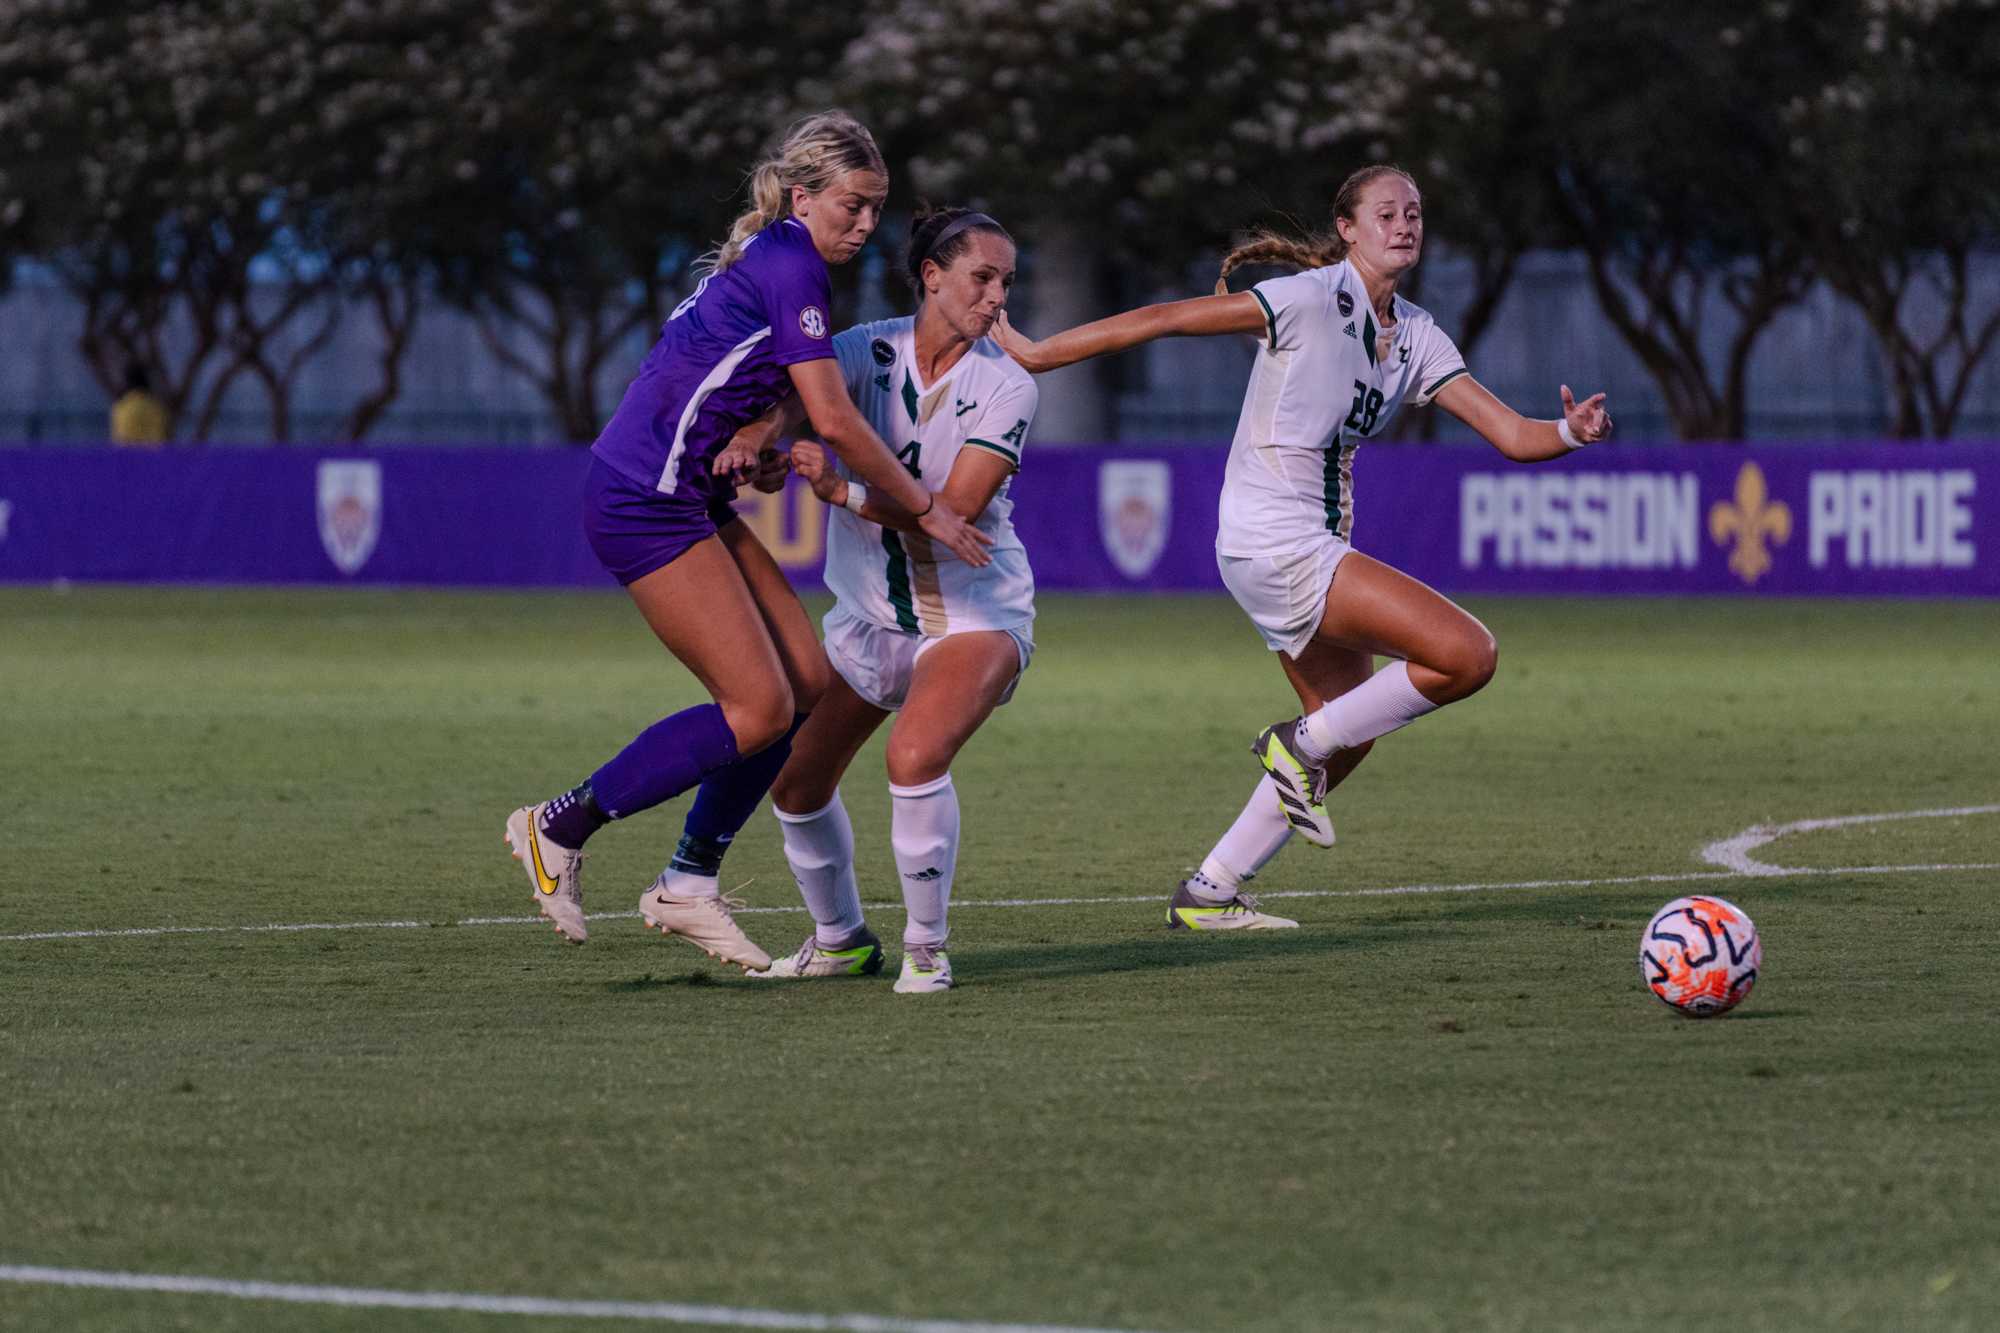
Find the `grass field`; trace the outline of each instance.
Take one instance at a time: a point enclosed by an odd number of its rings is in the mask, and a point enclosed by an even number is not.
[[[1339,848],[1291,847],[1257,885],[1302,930],[1237,939],[1168,934],[1164,896],[1230,818],[1255,775],[1246,742],[1290,703],[1274,663],[1224,600],[1047,600],[1032,672],[956,769],[967,828],[953,920],[957,992],[899,998],[887,981],[755,984],[626,918],[678,835],[679,802],[603,832],[587,869],[592,943],[574,950],[537,925],[468,922],[533,912],[500,830],[508,809],[572,783],[652,718],[698,697],[617,596],[0,588],[0,778],[9,816],[0,925],[0,1265],[589,1301],[667,1302],[826,1317],[820,1327],[914,1328],[839,1316],[1152,1329],[1989,1329],[2000,1325],[2000,870],[1909,868],[2000,862],[2000,813],[1885,821],[1787,835],[1754,855],[1807,873],[1715,880],[1699,849],[1760,823],[2000,804],[2000,616],[1988,603],[1475,602],[1503,645],[1489,690],[1386,741],[1335,799]],[[527,1329],[659,1326],[591,1318],[373,1309],[0,1281],[0,1329]],[[1766,975],[1742,1011],[1709,1023],[1674,1018],[1639,986],[1637,933],[1658,904],[1689,890],[1726,895],[1753,914],[1766,940]],[[775,953],[807,932],[770,816],[759,813],[724,871],[758,910],[744,922]],[[847,781],[867,899],[892,897],[879,738]],[[237,927],[372,922],[405,925],[261,932]],[[25,937],[174,926],[188,933]],[[871,918],[892,939],[901,908],[882,904]]]

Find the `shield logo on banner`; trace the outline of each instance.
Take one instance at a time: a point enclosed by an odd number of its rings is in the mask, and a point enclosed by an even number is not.
[[[319,531],[324,549],[338,570],[349,576],[363,568],[376,546],[381,530],[382,506],[381,468],[379,462],[368,460],[327,460],[317,466],[317,510]]]
[[[1155,460],[1120,460],[1101,463],[1099,483],[1100,530],[1105,549],[1118,569],[1130,579],[1142,579],[1152,571],[1165,547],[1171,524],[1171,470],[1168,462]]]

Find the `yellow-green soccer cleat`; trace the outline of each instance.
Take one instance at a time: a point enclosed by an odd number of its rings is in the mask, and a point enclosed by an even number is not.
[[[1253,752],[1273,778],[1283,816],[1302,837],[1323,848],[1335,844],[1335,828],[1324,802],[1327,778],[1325,766],[1311,764],[1300,757],[1296,736],[1303,719],[1294,719],[1265,728],[1253,745]]]
[[[893,988],[896,993],[905,994],[935,993],[951,989],[954,985],[949,957],[943,949],[923,946],[906,946],[899,976]]]
[[[1190,881],[1183,880],[1170,902],[1168,928],[1201,931],[1287,929],[1298,927],[1296,921],[1261,912],[1256,898],[1239,892],[1225,903],[1215,904],[1204,901],[1191,892]]]
[[[733,919],[732,908],[744,906],[743,901],[723,896],[680,898],[669,895],[658,881],[641,896],[640,911],[645,925],[668,935],[681,935],[714,958],[739,966],[747,972],[767,970],[773,962],[765,951],[749,939]]]
[[[515,810],[507,819],[505,837],[516,860],[520,862],[528,875],[539,910],[565,939],[581,945],[587,938],[579,874],[584,855],[580,850],[561,847],[540,830],[540,816],[544,805],[536,805]]]
[[[815,936],[809,936],[794,954],[775,959],[769,969],[748,974],[753,977],[771,979],[794,979],[877,975],[883,967],[884,955],[878,938],[864,926],[835,946],[821,945]]]

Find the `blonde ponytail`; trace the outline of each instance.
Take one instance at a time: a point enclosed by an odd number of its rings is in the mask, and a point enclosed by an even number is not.
[[[871,133],[848,113],[832,110],[803,118],[789,127],[778,149],[752,167],[748,179],[751,207],[735,219],[724,243],[696,260],[695,271],[699,276],[723,272],[740,258],[751,237],[790,214],[792,188],[797,185],[817,194],[845,172],[863,170],[888,175],[882,157]]]
[[[1225,293],[1227,278],[1234,270],[1246,264],[1284,264],[1300,270],[1330,266],[1344,260],[1349,247],[1336,228],[1323,232],[1310,232],[1298,238],[1267,230],[1260,230],[1224,257],[1216,291]],[[1334,218],[1354,221],[1362,190],[1375,179],[1388,174],[1400,175],[1415,188],[1415,179],[1396,165],[1377,163],[1358,169],[1347,177],[1336,194],[1332,209]]]
[[[1218,291],[1225,290],[1228,276],[1241,266],[1270,264],[1285,265],[1299,270],[1331,266],[1344,258],[1348,246],[1336,232],[1312,232],[1300,237],[1287,236],[1270,230],[1263,230],[1252,234],[1249,239],[1232,250],[1222,259]]]

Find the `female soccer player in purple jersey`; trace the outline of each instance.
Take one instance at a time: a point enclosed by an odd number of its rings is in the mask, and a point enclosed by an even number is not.
[[[1276,654],[1305,711],[1262,732],[1252,748],[1268,772],[1229,831],[1169,902],[1168,925],[1195,930],[1284,928],[1297,923],[1264,913],[1241,888],[1297,831],[1319,846],[1335,841],[1324,795],[1354,769],[1377,738],[1484,687],[1496,667],[1494,638],[1477,619],[1426,585],[1349,547],[1353,509],[1351,455],[1361,440],[1381,433],[1404,401],[1441,404],[1515,462],[1546,461],[1608,436],[1612,423],[1601,393],[1578,404],[1563,385],[1560,418],[1533,421],[1508,408],[1470,376],[1457,349],[1426,312],[1395,294],[1421,254],[1424,215],[1416,183],[1398,167],[1377,164],[1350,174],[1333,200],[1333,232],[1300,240],[1265,233],[1225,258],[1223,276],[1243,262],[1284,263],[1304,271],[1237,292],[1144,307],[1032,342],[999,320],[994,337],[1029,370],[1038,373],[1170,335],[1254,334],[1260,341],[1220,495],[1217,558],[1223,581]],[[1375,655],[1392,659],[1376,672]]]
[[[793,734],[825,686],[828,668],[806,614],[770,555],[729,507],[735,490],[716,462],[737,431],[795,392],[819,437],[855,472],[915,515],[923,533],[973,566],[986,564],[986,538],[909,474],[854,407],[833,354],[827,267],[853,259],[875,228],[888,187],[886,168],[869,131],[843,112],[827,112],[794,123],[778,151],[750,173],[752,208],[738,218],[695,292],[676,309],[596,443],[585,503],[585,532],[600,562],[624,585],[658,639],[703,683],[713,700],[653,723],[576,788],[510,815],[505,836],[527,872],[540,910],[571,942],[587,938],[580,884],[581,846],[598,828],[700,786],[679,851],[640,901],[644,922],[749,970],[771,961],[737,926],[717,880],[721,856],[784,764]]]

